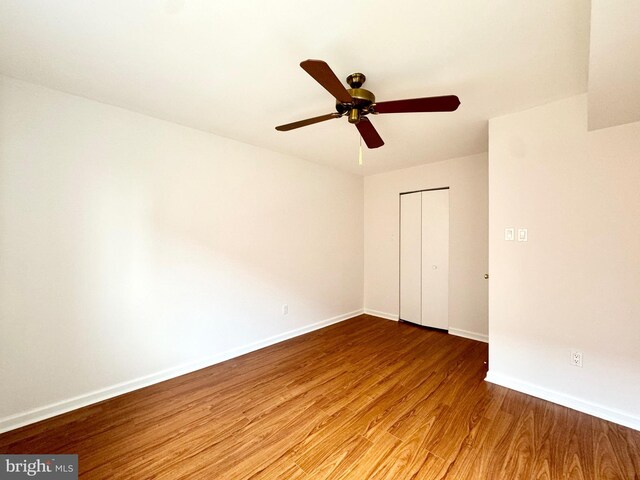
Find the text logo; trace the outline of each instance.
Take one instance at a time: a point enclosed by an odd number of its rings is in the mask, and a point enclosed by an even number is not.
[[[78,455],[8,455],[0,454],[0,480],[40,479],[53,480],[78,480]]]

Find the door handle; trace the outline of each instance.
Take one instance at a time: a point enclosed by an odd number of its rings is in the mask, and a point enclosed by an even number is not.
[[[484,275],[484,279],[489,279],[489,274],[487,273],[485,274]]]

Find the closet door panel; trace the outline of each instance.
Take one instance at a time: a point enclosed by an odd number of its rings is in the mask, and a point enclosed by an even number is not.
[[[422,247],[421,238],[422,233],[421,220],[421,211],[422,207],[421,192],[400,195],[400,315],[399,319],[420,324],[422,316],[421,309],[422,299],[421,276],[421,251]]]
[[[422,269],[421,280],[422,288],[421,325],[448,330],[449,238],[449,189],[426,191],[422,193],[422,214],[421,231]]]

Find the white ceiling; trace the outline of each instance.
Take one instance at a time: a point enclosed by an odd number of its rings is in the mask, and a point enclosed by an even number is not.
[[[631,122],[640,121],[640,0],[610,1],[612,0],[592,0],[591,18],[589,76],[588,84],[589,124],[590,129],[604,128]]]
[[[317,162],[364,175],[487,151],[487,119],[586,91],[589,32],[589,2],[585,0],[406,0],[402,2],[375,0],[281,0],[276,2],[225,0],[1,0],[0,5],[0,72],[5,74]],[[306,58],[327,60],[341,80],[356,70],[367,74],[366,86],[381,100],[457,93],[463,105],[453,113],[379,115],[372,119],[387,145],[364,153],[365,167],[357,166],[358,131],[343,118],[289,132],[275,132],[274,126],[334,111],[334,99],[298,66]]]

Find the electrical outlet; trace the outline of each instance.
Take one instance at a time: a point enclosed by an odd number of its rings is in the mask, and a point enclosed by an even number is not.
[[[570,361],[571,365],[579,367],[583,367],[583,356],[582,352],[574,350],[572,350],[571,353]]]
[[[282,314],[284,315],[288,315],[289,311],[289,309],[288,304],[283,304],[282,309]]]

